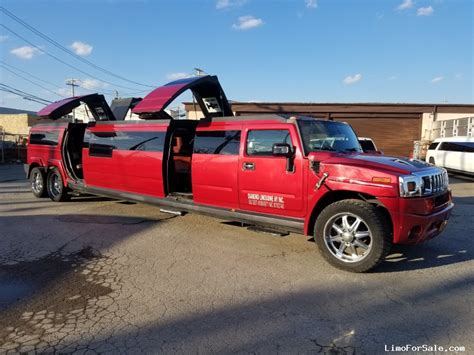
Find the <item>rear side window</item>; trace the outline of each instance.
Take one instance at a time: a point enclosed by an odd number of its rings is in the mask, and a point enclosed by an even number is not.
[[[115,132],[87,132],[84,142],[84,147],[89,147],[89,155],[94,156],[100,156],[111,157],[113,149],[120,150],[134,150],[139,151],[162,152],[165,138],[165,132],[129,132],[117,131]]]
[[[435,150],[439,144],[439,142],[434,142],[430,144],[428,148],[428,150]]]
[[[199,154],[210,154],[233,155],[239,155],[241,132],[233,130],[234,131],[200,131],[196,132],[194,144],[194,153]]]
[[[274,144],[279,143],[286,143],[293,147],[289,130],[252,130],[248,132],[246,147],[246,151],[248,155],[253,156],[273,156],[272,148]]]
[[[42,145],[55,146],[58,144],[60,131],[35,131],[30,134],[30,138],[29,143],[31,144]]]
[[[461,152],[474,153],[474,142],[442,142],[439,148],[439,150],[444,151],[452,151]]]
[[[364,152],[367,151],[375,151],[376,149],[373,142],[370,140],[359,140],[359,142]]]

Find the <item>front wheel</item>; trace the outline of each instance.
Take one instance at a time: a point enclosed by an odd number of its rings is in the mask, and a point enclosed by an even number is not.
[[[47,178],[47,191],[50,199],[56,202],[68,201],[70,197],[68,193],[69,189],[65,186],[64,187],[62,176],[57,168],[53,168],[53,169],[49,171]]]
[[[335,202],[325,208],[317,218],[314,232],[317,245],[324,258],[332,265],[344,270],[354,272],[366,272],[377,266],[390,251],[392,244],[392,231],[387,219],[378,207],[361,200],[348,199]]]

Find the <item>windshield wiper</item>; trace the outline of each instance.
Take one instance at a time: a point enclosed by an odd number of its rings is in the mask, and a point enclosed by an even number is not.
[[[347,152],[359,152],[360,150],[356,148],[346,148],[342,151]]]

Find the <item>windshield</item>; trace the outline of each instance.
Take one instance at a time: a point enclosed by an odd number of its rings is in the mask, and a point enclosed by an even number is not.
[[[326,151],[349,152],[362,152],[362,149],[354,132],[350,126],[344,123],[331,121],[311,120],[297,120],[304,146],[305,152],[307,154],[314,151]]]

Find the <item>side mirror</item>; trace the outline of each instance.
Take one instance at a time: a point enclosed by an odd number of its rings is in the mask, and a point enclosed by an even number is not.
[[[288,144],[284,143],[274,143],[272,147],[272,152],[273,156],[280,157],[284,157],[289,158],[293,156],[293,151],[292,147]]]

